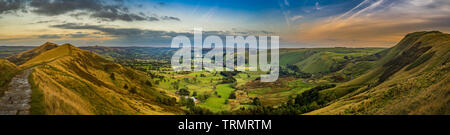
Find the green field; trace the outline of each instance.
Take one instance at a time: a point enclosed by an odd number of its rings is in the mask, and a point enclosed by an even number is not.
[[[198,106],[207,108],[214,112],[218,112],[224,110],[229,110],[230,108],[230,107],[227,103],[226,105],[226,101],[229,97],[229,96],[234,90],[235,89],[231,88],[231,84],[219,84],[221,85],[217,85],[216,89],[217,95],[213,95],[203,102],[198,104]]]

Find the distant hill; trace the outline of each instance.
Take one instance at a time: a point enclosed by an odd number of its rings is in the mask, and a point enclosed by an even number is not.
[[[363,56],[367,56],[385,50],[382,48],[310,48],[306,49],[280,49],[280,66],[293,65],[297,66],[301,72],[310,73],[329,73],[336,72],[344,68],[348,64],[350,64],[353,60],[355,65],[358,62],[364,61],[368,61],[367,59],[365,60]]]
[[[44,51],[38,51],[48,47],[47,43],[38,48],[27,52],[41,52],[22,64],[20,67],[24,68],[35,68],[31,76],[31,83],[33,87],[33,97],[31,113],[36,114],[180,114],[184,112],[170,104],[176,101],[176,99],[154,88],[152,79],[140,72],[120,65],[107,60],[91,52],[82,50],[69,44],[60,45],[55,48]]]
[[[0,46],[0,58],[5,58],[21,53],[25,51],[30,50],[37,47],[32,46]]]
[[[111,47],[93,46],[90,46],[86,47],[80,47],[81,49],[91,51],[98,54],[104,58],[109,60],[113,60],[117,58],[122,59],[138,58],[145,59],[159,60],[163,60],[170,61],[170,60],[172,56],[178,49],[179,48],[161,47]]]
[[[382,52],[383,57],[374,63],[375,67],[365,74],[360,77],[348,82],[342,84],[335,88],[327,90],[321,91],[321,96],[323,99],[330,98],[337,98],[325,107],[306,114],[450,114],[450,78],[449,73],[450,67],[450,35],[435,31],[430,32],[418,32],[409,34],[395,46]]]
[[[23,52],[9,57],[7,59],[12,62],[16,64],[16,65],[20,65],[35,57],[44,52],[52,49],[58,47],[58,45],[54,43],[47,42],[42,45],[36,48],[26,51]]]

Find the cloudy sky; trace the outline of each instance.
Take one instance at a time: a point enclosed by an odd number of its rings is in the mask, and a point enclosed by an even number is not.
[[[275,35],[280,36],[281,47],[389,47],[394,45],[406,34],[411,32],[429,30],[437,30],[448,33],[450,29],[450,1],[446,0],[263,0],[142,0],[0,0],[0,45],[39,45],[47,41],[59,43],[70,43],[80,46],[98,45],[109,46],[169,46],[172,38],[179,35],[191,36],[194,28],[202,28],[205,35],[217,35],[221,36],[230,35]]]

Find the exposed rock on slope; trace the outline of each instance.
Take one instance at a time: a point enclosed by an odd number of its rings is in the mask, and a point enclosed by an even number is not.
[[[0,99],[0,115],[25,115],[29,114],[30,105],[32,93],[31,87],[28,80],[30,75],[32,71],[32,69],[28,69],[14,77],[9,84],[8,89],[5,93]]]

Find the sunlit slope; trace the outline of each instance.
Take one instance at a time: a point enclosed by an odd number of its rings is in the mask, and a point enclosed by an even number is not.
[[[155,90],[152,86],[152,80],[140,72],[114,63],[104,59],[93,53],[79,49],[69,44],[65,44],[39,55],[25,63],[22,67],[34,67],[34,71],[31,76],[32,84],[35,88],[33,92],[41,93],[42,97],[41,100],[33,102],[39,102],[40,110],[34,111],[48,114],[177,114],[182,113],[176,108],[164,105],[162,101],[167,101],[171,99],[161,91]]]
[[[15,75],[19,70],[19,68],[14,64],[5,59],[0,59],[0,95],[1,97],[6,89],[8,83]]]
[[[450,35],[434,31],[432,32],[417,32],[408,35],[394,47],[384,51],[385,55],[376,63],[377,67],[373,69],[369,72],[356,79],[343,84],[333,89],[322,91],[322,97],[341,97],[329,105],[321,109],[308,113],[309,114],[450,114],[450,85],[449,66],[450,56],[449,52],[450,48]]]
[[[35,57],[44,52],[55,48],[59,46],[58,45],[53,43],[48,42],[46,43],[45,43],[39,47],[26,51],[23,52],[13,56],[8,57],[7,59],[12,62],[16,64],[16,65],[20,65]]]

